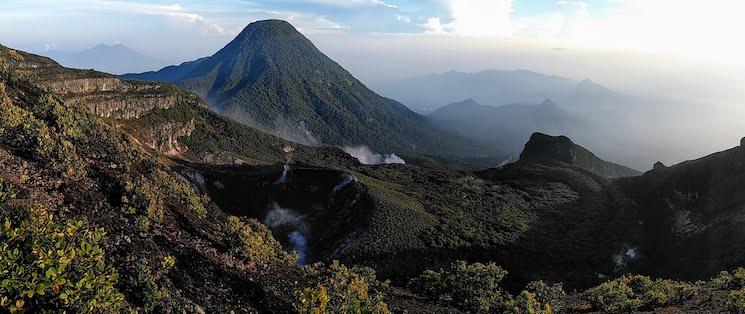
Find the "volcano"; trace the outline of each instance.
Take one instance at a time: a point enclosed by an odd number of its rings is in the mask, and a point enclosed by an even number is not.
[[[453,134],[440,130],[426,117],[416,114],[400,103],[380,96],[369,89],[338,64],[320,51],[288,22],[276,20],[266,20],[250,24],[232,41],[212,56],[153,72],[125,75],[126,78],[172,82],[204,97],[213,109],[243,123],[303,144],[344,146],[366,145],[377,151],[387,152],[450,155],[485,154],[491,151]]]

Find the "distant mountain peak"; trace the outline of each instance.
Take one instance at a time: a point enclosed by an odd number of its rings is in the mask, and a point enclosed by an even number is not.
[[[602,160],[588,150],[581,146],[576,144],[569,138],[565,136],[553,136],[537,132],[532,134],[523,151],[520,155],[520,161],[527,162],[545,162],[547,161],[560,162],[577,166],[602,176],[611,177],[618,177],[639,175],[640,172],[626,167]]]
[[[547,98],[548,99],[546,99],[540,104],[543,106],[554,106],[556,105],[552,100]]]
[[[132,49],[121,43],[111,44],[113,45],[102,43],[99,44],[86,50],[108,50],[112,49],[121,50],[132,50]]]

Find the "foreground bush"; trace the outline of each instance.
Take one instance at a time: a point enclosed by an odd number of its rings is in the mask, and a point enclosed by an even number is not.
[[[343,313],[356,313],[383,314],[390,312],[380,293],[374,291],[385,285],[375,280],[375,274],[372,269],[359,267],[349,268],[335,261],[328,268],[318,264],[304,268],[311,276],[316,278],[317,284],[297,292],[294,304],[296,310],[302,314]]]
[[[27,209],[9,208],[5,206],[0,214],[0,294],[0,312],[15,312],[24,311],[32,313],[45,311],[60,312],[112,312],[119,311],[125,303],[123,297],[114,286],[118,278],[117,272],[106,263],[104,253],[100,245],[104,232],[100,230],[90,230],[83,221],[73,220],[62,223],[55,221],[53,215],[43,208],[38,206]]]
[[[606,282],[585,292],[587,298],[592,304],[596,308],[605,312],[622,313],[638,310],[650,310],[680,302],[691,298],[697,293],[698,289],[695,285],[688,283],[670,280],[653,280],[648,277],[639,275],[626,275],[620,278]]]
[[[420,294],[434,300],[449,300],[462,309],[473,312],[488,312],[504,305],[505,300],[499,284],[508,273],[494,263],[484,264],[479,263],[469,264],[461,261],[451,265],[450,269],[435,271],[427,270],[409,283],[409,287]]]

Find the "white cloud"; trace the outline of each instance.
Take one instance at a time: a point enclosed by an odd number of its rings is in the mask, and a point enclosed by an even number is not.
[[[426,23],[422,25],[425,29],[425,33],[432,34],[444,34],[451,33],[453,29],[453,24],[443,24],[439,17],[429,17]]]
[[[513,27],[511,23],[510,16],[512,9],[512,0],[447,0],[452,16],[452,22],[448,23],[443,23],[441,17],[430,17],[425,24],[421,25],[425,28],[425,33],[432,34],[448,34],[475,37],[502,36],[507,36],[512,34]]]
[[[223,27],[216,23],[209,21],[199,14],[190,12],[179,5],[175,4],[176,5],[162,6],[153,6],[143,7],[142,13],[152,15],[157,15],[171,17],[182,20],[188,23],[201,25],[203,27],[208,31],[221,34],[224,33]]]
[[[454,19],[454,30],[458,35],[473,36],[503,36],[512,34],[512,27],[510,17],[512,10],[512,0],[449,0],[451,12]]]
[[[410,24],[412,21],[411,17],[403,15],[396,14],[395,16],[398,21],[401,21],[405,23]]]
[[[344,7],[349,7],[372,6],[381,6],[397,10],[398,6],[390,4],[387,2],[380,0],[303,0],[306,2],[333,6]]]

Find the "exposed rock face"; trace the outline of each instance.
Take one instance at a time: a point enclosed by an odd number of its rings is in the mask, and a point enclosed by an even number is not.
[[[660,171],[668,168],[667,167],[667,166],[662,163],[663,162],[657,161],[653,166],[653,171]]]
[[[103,118],[126,119],[137,119],[155,109],[167,109],[173,106],[179,99],[174,95],[170,95],[165,92],[161,84],[155,84],[124,81],[111,77],[101,77],[99,78],[83,78],[48,80],[43,82],[52,92],[62,95],[68,104],[76,104],[81,103],[86,105],[95,113]]]
[[[72,104],[79,103],[87,105],[91,111],[100,116],[105,118],[122,119],[136,119],[141,117],[155,109],[167,109],[175,105],[178,99],[176,96],[169,96],[153,94],[140,95],[136,96],[128,96],[121,94],[115,94],[90,95],[68,98],[67,102]]]
[[[108,92],[116,90],[126,91],[125,85],[121,80],[114,78],[85,78],[81,79],[71,79],[53,80],[45,82],[45,84],[52,92],[63,95],[73,95],[86,94],[98,92]]]
[[[744,136],[741,140],[740,145],[741,148],[745,148],[745,138]]]
[[[153,128],[151,138],[148,146],[167,155],[173,156],[178,155],[186,151],[189,148],[178,142],[178,139],[182,137],[186,137],[191,135],[195,128],[195,123],[193,119],[188,123],[184,124],[180,123],[170,122],[158,125]]]

